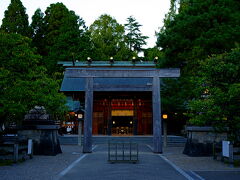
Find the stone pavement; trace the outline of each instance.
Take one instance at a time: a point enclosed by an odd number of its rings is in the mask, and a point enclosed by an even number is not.
[[[221,161],[213,160],[213,157],[192,157],[182,154],[183,150],[183,147],[168,147],[163,149],[164,152],[163,155],[165,157],[172,163],[184,171],[190,176],[194,179],[200,180],[204,179],[209,180],[239,180],[240,178],[240,167],[234,167],[231,165],[225,164]]]
[[[0,180],[51,180],[55,179],[60,172],[61,172],[66,168],[73,162],[82,155],[81,151],[82,152],[80,147],[75,145],[68,145],[66,146],[61,146],[63,153],[59,154],[55,156],[45,156],[35,155],[34,154],[33,159],[29,159],[24,162],[20,163],[14,164],[11,166],[0,166]]]
[[[124,179],[128,180],[135,179],[153,180],[158,179],[172,179],[179,180],[177,179],[216,180],[240,180],[240,168],[235,168],[221,162],[212,159],[212,157],[190,157],[183,154],[182,155],[183,147],[170,147],[164,148],[164,153],[160,155],[152,153],[150,149],[152,147],[145,145],[141,145],[140,150],[140,162],[137,164],[128,164],[124,163],[108,164],[106,152],[106,146],[98,144],[93,153],[87,154],[82,154],[79,146],[73,145],[61,145],[63,153],[56,156],[37,156],[22,163],[15,164],[11,166],[0,166],[0,180],[54,180],[75,179],[75,177],[80,180],[91,179],[101,180],[101,178],[108,179],[112,178],[113,180]]]
[[[59,176],[59,180],[78,180],[76,179],[85,180],[145,180],[182,180],[186,178],[167,163],[157,154],[152,153],[151,149],[144,145],[139,145],[139,163],[134,164],[130,163],[116,163],[114,164],[108,163],[107,149],[107,145],[98,145],[94,150],[92,154],[88,154],[65,173]]]

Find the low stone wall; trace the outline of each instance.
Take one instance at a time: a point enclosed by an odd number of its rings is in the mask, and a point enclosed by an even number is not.
[[[26,140],[21,140],[17,137],[19,136],[3,136],[1,137],[0,138],[0,160],[13,160],[11,161],[16,162],[19,160],[25,160],[32,157],[31,151],[29,155],[28,152],[28,141]]]
[[[227,133],[216,133],[212,127],[202,127],[194,126],[190,126],[186,128],[187,134],[187,140],[183,153],[188,155],[191,156],[209,156],[213,155],[213,143],[219,143],[223,140],[227,140]]]

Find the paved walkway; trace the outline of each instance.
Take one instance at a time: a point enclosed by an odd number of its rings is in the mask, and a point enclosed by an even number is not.
[[[123,180],[142,179],[146,180],[165,179],[165,180],[172,179],[176,180],[180,179],[209,180],[240,180],[240,168],[236,168],[215,160],[211,157],[190,157],[183,154],[182,155],[183,147],[168,147],[163,149],[164,153],[160,155],[151,153],[150,146],[144,145],[140,145],[140,162],[137,164],[109,164],[107,161],[106,145],[97,145],[93,153],[87,154],[82,154],[82,151],[80,147],[75,145],[61,145],[63,153],[55,156],[37,156],[22,163],[15,164],[11,166],[0,166],[0,180],[54,180],[75,179],[84,180],[93,179],[99,180],[104,179]]]
[[[164,148],[164,151],[163,156],[169,160],[172,163],[184,171],[190,176],[194,179],[199,180],[240,180],[240,167],[233,167],[232,165],[226,164],[222,162],[219,160],[213,160],[213,156],[205,157],[191,157],[186,155],[182,153],[183,151],[183,147],[166,147],[168,148]]]
[[[54,180],[59,173],[60,173],[66,168],[73,162],[81,156],[83,155],[80,147],[75,145],[74,146],[70,145],[66,145],[68,146],[61,146],[63,153],[59,154],[55,156],[45,156],[35,155],[34,154],[33,159],[29,159],[21,163],[14,164],[10,166],[0,166],[0,180]]]
[[[118,163],[112,164],[108,163],[107,149],[107,145],[97,145],[93,152],[84,156],[78,160],[71,166],[59,175],[58,179],[63,180],[73,180],[77,179],[84,180],[141,180],[182,180],[186,179],[185,177],[165,161],[160,155],[152,153],[151,149],[145,145],[140,145],[139,148],[140,153],[139,154],[139,163],[134,164],[130,163]]]

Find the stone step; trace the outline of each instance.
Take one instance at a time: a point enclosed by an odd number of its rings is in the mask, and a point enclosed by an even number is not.
[[[107,144],[109,140],[120,141],[130,141],[135,142],[141,144],[152,144],[153,138],[152,136],[94,136],[92,137],[93,143],[94,144]],[[78,136],[76,135],[66,135],[62,136],[59,136],[59,138],[60,144],[67,145],[73,144],[77,144],[78,142]],[[186,140],[187,139],[181,136],[168,136],[167,139],[167,144],[170,145],[177,145],[181,146],[185,144]]]

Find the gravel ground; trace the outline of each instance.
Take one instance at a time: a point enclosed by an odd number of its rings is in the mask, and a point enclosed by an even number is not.
[[[70,164],[74,161],[82,154],[81,151],[80,147],[76,145],[61,145],[61,146],[63,153],[59,154],[55,156],[40,156],[34,155],[33,159],[29,159],[22,163],[18,163],[11,166],[0,166],[0,179],[3,180],[51,180],[53,179],[63,170]]]

